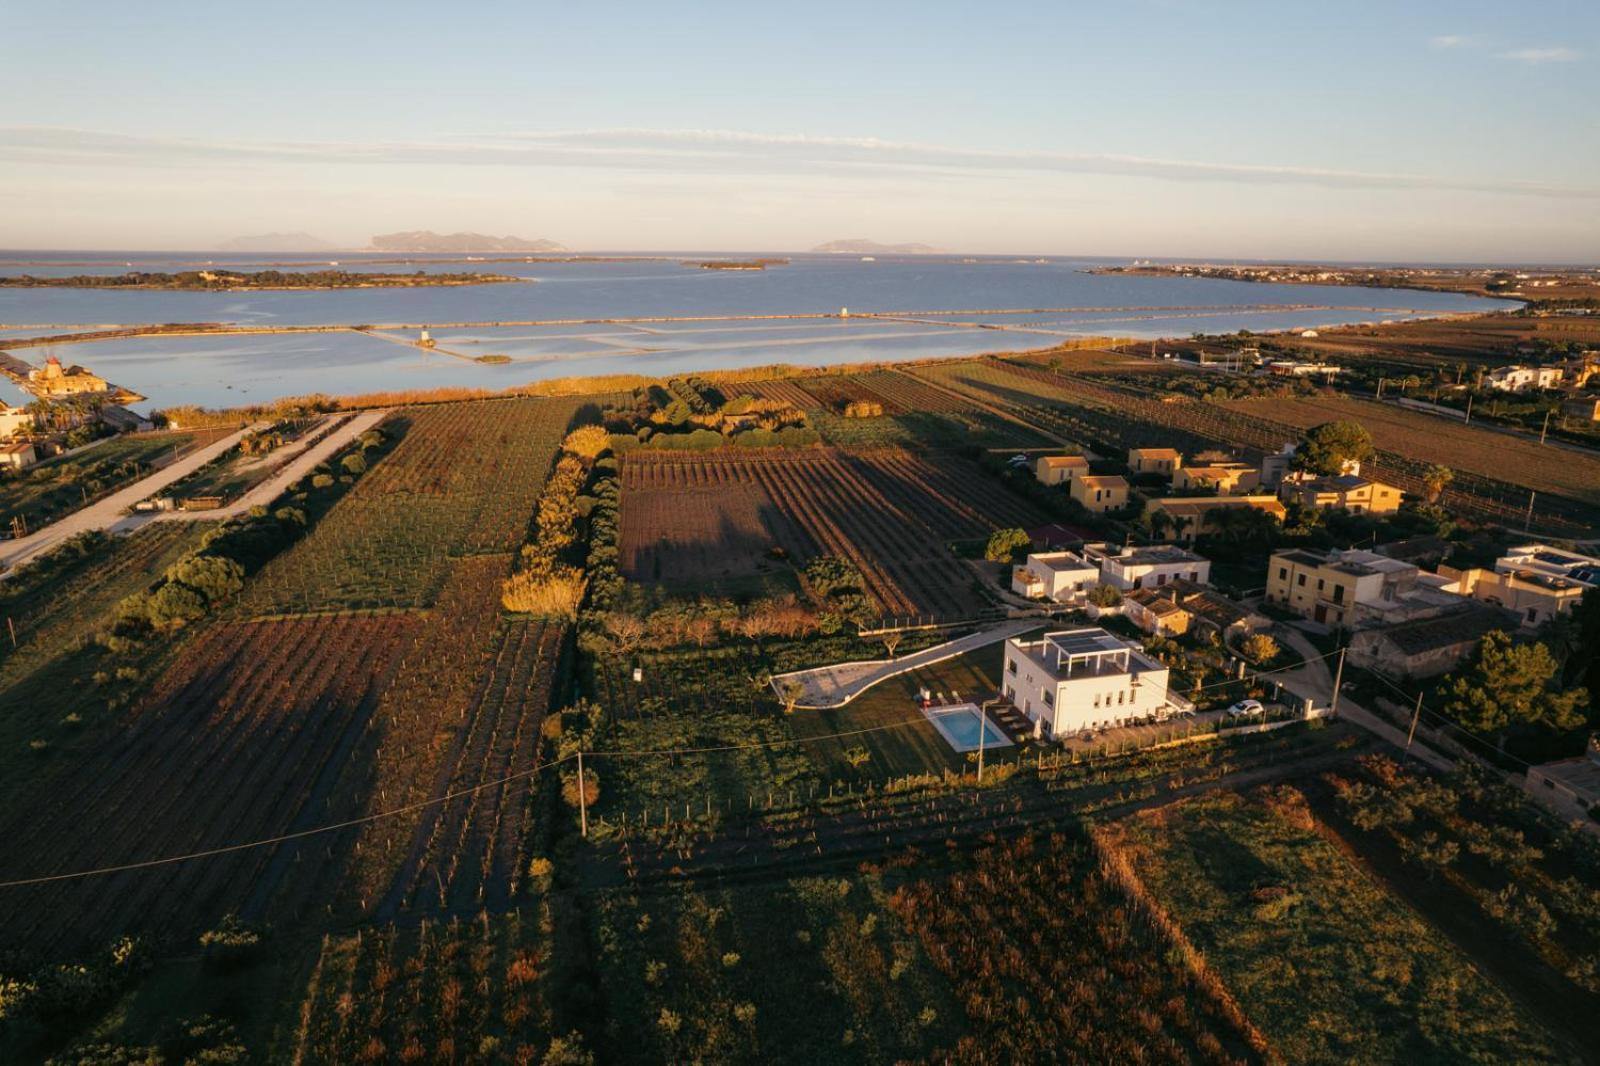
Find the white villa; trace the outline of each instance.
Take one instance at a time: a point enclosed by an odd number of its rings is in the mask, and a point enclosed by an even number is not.
[[[1030,599],[1065,601],[1085,592],[1099,582],[1100,572],[1097,565],[1072,550],[1028,554],[1025,564],[1013,567],[1012,591]]]
[[[1048,632],[1037,640],[1009,639],[1004,647],[1003,693],[1034,725],[1036,736],[1052,739],[1084,730],[1114,727],[1129,721],[1193,708],[1186,700],[1168,694],[1168,668],[1100,627]]]
[[[1160,545],[1145,547],[1121,547],[1102,543],[1085,545],[1083,553],[1089,562],[1098,565],[1101,583],[1113,586],[1123,591],[1162,586],[1173,580],[1181,579],[1197,584],[1208,584],[1211,564],[1205,557],[1175,545]]]
[[[1564,376],[1562,368],[1558,366],[1543,367],[1512,365],[1493,369],[1484,376],[1483,383],[1485,387],[1501,391],[1519,392],[1531,389],[1544,389],[1558,387]]]

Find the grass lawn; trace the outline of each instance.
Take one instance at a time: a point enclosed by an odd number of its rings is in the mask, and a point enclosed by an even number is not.
[[[827,739],[806,745],[807,753],[828,781],[881,781],[909,774],[942,773],[945,769],[959,771],[969,766],[966,755],[955,752],[917,708],[918,693],[923,689],[977,703],[993,696],[999,689],[1004,644],[996,644],[885,680],[840,709],[812,711],[796,710],[791,720],[796,737],[810,737],[872,729],[860,735]],[[856,769],[845,754],[855,748],[865,749],[870,759]],[[1015,747],[989,752],[988,762],[1015,756]]]
[[[1547,1033],[1524,1015],[1435,928],[1369,876],[1317,829],[1297,791],[1286,789],[1277,793],[1215,793],[1136,815],[1111,827],[1111,840],[1126,853],[1150,893],[1183,930],[1254,1022],[1289,1062],[1561,1062]]]

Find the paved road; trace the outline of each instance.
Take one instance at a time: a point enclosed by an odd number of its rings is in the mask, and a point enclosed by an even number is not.
[[[242,514],[255,506],[268,504],[278,497],[288,485],[299,479],[379,422],[390,413],[388,408],[362,411],[298,456],[293,456],[294,445],[288,445],[292,457],[268,478],[248,491],[236,501],[222,508],[190,512],[161,512],[157,518],[163,521],[186,520],[221,520]]]
[[[950,641],[898,659],[852,662],[773,676],[774,691],[782,681],[793,681],[801,684],[802,692],[797,707],[803,709],[829,709],[843,706],[875,685],[891,677],[983,647],[1040,627],[1043,619],[1026,619],[1007,622],[996,627]]]
[[[1308,661],[1295,671],[1276,676],[1285,689],[1303,698],[1309,698],[1319,705],[1331,703],[1333,687],[1330,663],[1335,660],[1317,659],[1323,654],[1306,637],[1288,626],[1280,626],[1279,630],[1285,642]],[[1346,695],[1341,695],[1337,709],[1338,717],[1350,721],[1391,744],[1404,749],[1407,735],[1379,716],[1358,705]],[[1411,755],[1445,772],[1454,768],[1454,760],[1430,748],[1419,739],[1411,747]]]
[[[167,486],[187,476],[236,445],[248,431],[266,429],[271,424],[264,422],[246,428],[187,454],[162,469],[23,538],[0,542],[0,564],[9,570],[40,555],[75,535],[92,530],[108,530],[125,523],[127,511],[136,503],[157,493]]]

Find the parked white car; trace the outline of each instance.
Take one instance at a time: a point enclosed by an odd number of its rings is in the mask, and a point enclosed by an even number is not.
[[[1248,717],[1263,714],[1265,709],[1259,701],[1252,699],[1246,699],[1238,702],[1229,707],[1226,712],[1229,717],[1236,718]]]

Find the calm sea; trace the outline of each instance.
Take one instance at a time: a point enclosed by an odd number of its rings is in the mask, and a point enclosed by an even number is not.
[[[450,271],[485,270],[528,280],[470,287],[239,294],[0,288],[0,337],[34,336],[97,326],[181,322],[218,322],[248,325],[374,325],[381,336],[350,332],[119,340],[59,346],[57,354],[150,397],[150,407],[188,403],[235,405],[312,392],[347,394],[387,389],[465,386],[500,388],[551,377],[630,372],[660,374],[782,363],[818,365],[1042,348],[1074,336],[1109,335],[1143,338],[1251,330],[1280,330],[1494,309],[1501,302],[1442,293],[1094,275],[1085,271],[1109,261],[1050,259],[798,256],[766,271],[713,271],[683,266],[678,257],[641,261],[561,263],[418,261],[375,263],[383,255],[0,253],[0,274],[56,275],[192,269],[209,264],[236,269],[321,269]],[[730,316],[713,322],[498,326],[511,321]],[[833,314],[841,310],[902,314],[894,321],[852,319],[741,321],[738,316]],[[430,353],[410,345],[420,326],[431,326],[439,347]],[[13,353],[35,363],[47,353],[37,345]],[[475,363],[483,355],[508,357],[511,362]]]

